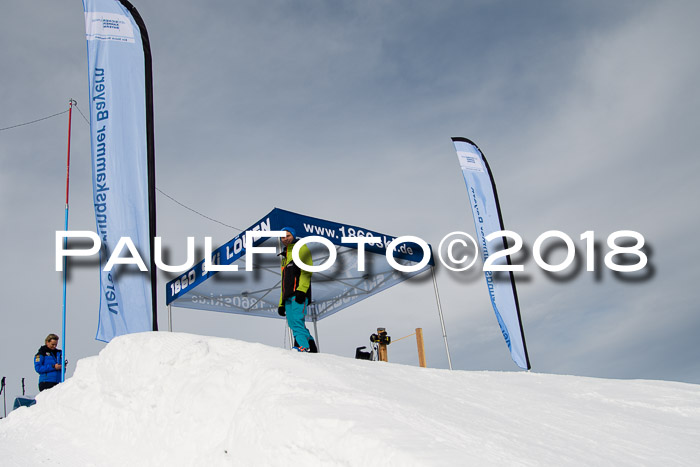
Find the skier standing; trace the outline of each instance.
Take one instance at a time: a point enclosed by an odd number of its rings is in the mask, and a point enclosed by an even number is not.
[[[281,240],[284,246],[281,256],[281,272],[282,276],[281,287],[281,292],[278,310],[279,316],[286,316],[287,322],[293,334],[295,342],[294,349],[301,352],[317,352],[317,347],[305,324],[305,315],[311,299],[311,272],[303,270],[293,262],[292,251],[297,240],[295,230],[289,226],[281,229],[287,233]],[[299,257],[304,264],[312,266],[313,262],[311,252],[305,244],[299,248]]]

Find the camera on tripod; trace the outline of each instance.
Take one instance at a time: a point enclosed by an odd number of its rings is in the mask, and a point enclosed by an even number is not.
[[[375,333],[370,336],[370,342],[385,345],[389,345],[391,342],[391,338],[386,332],[385,328],[378,328],[376,333]]]
[[[377,328],[377,332],[371,335],[369,339],[372,344],[372,351],[365,351],[366,347],[364,346],[356,348],[355,358],[365,360],[379,360],[386,361],[386,345],[391,344],[391,338],[387,333],[385,328]]]

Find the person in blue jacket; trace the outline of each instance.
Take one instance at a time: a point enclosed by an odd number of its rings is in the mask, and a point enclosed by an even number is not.
[[[61,373],[62,351],[57,348],[59,337],[52,333],[47,336],[45,340],[45,345],[41,346],[35,356],[34,363],[36,372],[39,373],[39,390],[42,391],[53,387],[61,382]]]

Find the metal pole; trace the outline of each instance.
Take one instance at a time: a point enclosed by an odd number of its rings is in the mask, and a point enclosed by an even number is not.
[[[315,312],[314,313],[313,318],[314,332],[314,336],[316,344],[317,349],[319,352],[320,354],[320,347],[318,337],[317,322],[317,318]]]
[[[65,381],[66,342],[66,321],[67,269],[67,263],[65,255],[63,258],[63,291],[62,314],[62,345],[61,378],[61,382]],[[66,182],[65,215],[65,231],[68,231],[69,205],[69,185],[70,163],[70,150],[71,134],[72,112],[72,105],[78,103],[71,98],[69,102],[68,142],[67,147],[67,159]],[[63,238],[63,249],[67,250],[67,237]]]
[[[287,349],[286,345],[289,340],[289,345],[288,349],[291,350],[293,346],[293,339],[291,330],[288,325],[286,317],[284,317],[285,325],[285,340],[284,345],[286,350]],[[282,255],[283,249],[281,238],[278,237],[277,242],[278,256]],[[282,301],[282,305],[284,305],[284,301]],[[280,276],[281,278],[281,273]]]
[[[168,331],[171,332],[172,332],[172,306],[170,303],[168,306]]]
[[[448,361],[449,369],[452,370],[452,365],[449,350],[447,336],[444,321],[440,300],[436,277],[434,270],[434,266],[431,266],[431,272],[433,281],[436,300],[444,339],[447,357]]]

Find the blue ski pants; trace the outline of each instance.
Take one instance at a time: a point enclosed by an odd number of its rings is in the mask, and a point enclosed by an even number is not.
[[[289,326],[292,331],[293,335],[300,347],[309,348],[309,340],[311,336],[309,331],[306,327],[304,318],[306,309],[306,303],[302,304],[297,303],[294,298],[292,298],[285,300],[285,305],[286,319]]]

